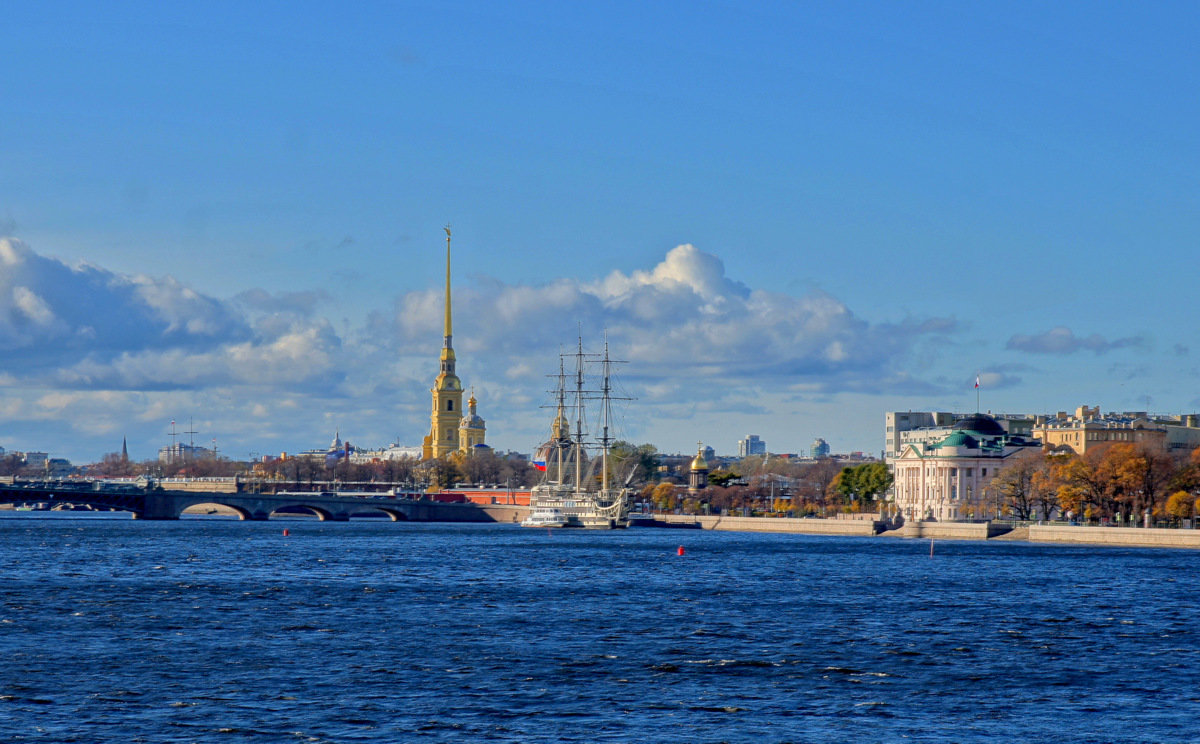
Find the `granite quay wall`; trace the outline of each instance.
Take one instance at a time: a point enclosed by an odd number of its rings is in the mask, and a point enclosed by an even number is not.
[[[1045,542],[1135,547],[1189,548],[1200,549],[1200,530],[1151,528],[1105,527],[1092,527],[1050,524],[1050,525],[1029,525],[1029,541],[1034,542]]]
[[[898,530],[894,530],[886,534],[899,537],[965,540],[985,540],[1008,532],[1011,528],[1007,526],[995,525],[989,522],[926,522],[910,521]]]
[[[859,536],[872,536],[877,532],[876,525],[873,521],[857,520],[805,519],[785,518],[707,516],[672,515],[657,514],[654,519],[663,523],[686,525],[698,525],[703,529],[737,531]]]
[[[493,521],[499,523],[519,523],[527,517],[529,513],[529,506],[495,504],[497,505],[479,505],[477,508],[485,514]]]

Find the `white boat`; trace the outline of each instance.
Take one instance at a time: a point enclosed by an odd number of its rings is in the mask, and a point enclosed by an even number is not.
[[[558,509],[547,507],[541,507],[532,510],[527,518],[521,522],[521,526],[539,528],[551,528],[567,526],[567,517]]]
[[[571,355],[575,360],[574,389],[570,403],[574,417],[574,430],[568,421],[565,365],[561,354],[556,417],[553,424],[551,439],[539,448],[535,461],[545,468],[545,478],[531,489],[529,518],[521,523],[525,526],[552,526],[609,529],[628,527],[631,496],[628,483],[632,478],[632,470],[622,486],[615,486],[614,462],[610,457],[611,438],[610,429],[612,392],[611,387],[611,364],[606,344],[603,356],[584,354],[581,339],[577,352]],[[600,404],[600,436],[589,441],[584,423],[584,407],[587,400],[598,400]],[[585,368],[587,362],[599,363],[602,384],[600,391],[585,391]],[[599,446],[599,457],[587,455],[588,442]],[[553,514],[557,524],[544,524]]]

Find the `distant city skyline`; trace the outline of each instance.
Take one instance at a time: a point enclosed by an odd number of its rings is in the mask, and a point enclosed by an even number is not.
[[[820,437],[836,452],[882,451],[884,411],[975,411],[977,374],[983,411],[1050,412],[1096,404],[1106,411],[1196,412],[1199,332],[1189,315],[1200,208],[1196,37],[1200,10],[1183,2],[1128,8],[1079,3],[984,8],[952,5],[570,6],[459,4],[284,8],[53,3],[6,10],[6,110],[0,133],[0,446],[86,462],[129,442],[130,456],[150,460],[169,440],[169,421],[186,419],[232,457],[310,449],[340,433],[360,445],[421,444],[441,339],[442,225],[454,224],[455,350],[496,449],[529,452],[550,431],[545,392],[559,346],[608,338],[630,396],[620,435],[670,452],[691,453],[698,438],[728,454],[751,432],[782,452],[804,452]]]

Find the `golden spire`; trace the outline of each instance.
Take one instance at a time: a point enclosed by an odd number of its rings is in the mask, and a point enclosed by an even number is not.
[[[451,283],[450,264],[451,256],[450,247],[451,231],[448,224],[444,228],[447,237],[446,256],[445,316],[444,321],[444,342],[440,357],[440,372],[436,385],[437,389],[444,389],[461,390],[461,384],[455,374],[455,355],[452,345],[451,300]]]
[[[451,233],[450,225],[448,223],[444,228],[446,235],[446,276],[445,299],[445,314],[444,325],[445,347],[450,349],[451,345],[452,328],[451,315],[451,276],[450,261],[451,255],[450,251]]]

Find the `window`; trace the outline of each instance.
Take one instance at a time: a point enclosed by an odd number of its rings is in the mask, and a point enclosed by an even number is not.
[[[986,476],[987,474],[987,470],[986,468],[982,468],[981,471],[981,476]]]
[[[447,403],[447,410],[449,411],[453,411],[454,409],[454,401],[452,400],[448,400]]]
[[[964,468],[964,473],[965,477],[972,477],[973,471],[974,470],[970,468],[966,468],[965,470]]]
[[[957,474],[957,468],[949,468],[949,475],[954,478]]]

